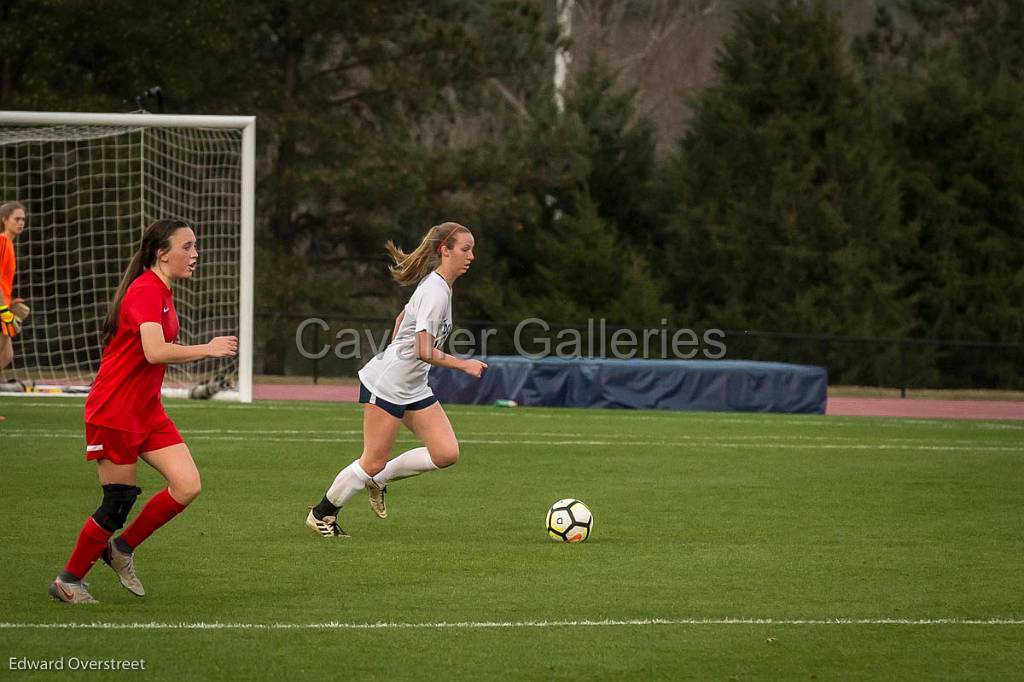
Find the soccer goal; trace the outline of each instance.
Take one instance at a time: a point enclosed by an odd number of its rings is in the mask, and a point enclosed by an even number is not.
[[[16,200],[26,206],[27,227],[14,246],[18,262],[13,295],[25,298],[32,311],[15,343],[15,363],[0,372],[0,387],[22,387],[38,393],[86,391],[101,362],[101,324],[120,279],[147,225],[159,218],[180,218],[195,226],[201,259],[194,278],[175,285],[175,303],[181,324],[181,343],[204,343],[213,336],[234,334],[239,337],[239,357],[168,366],[164,393],[235,399],[249,403],[252,398],[255,117],[229,116],[0,112],[0,202]]]

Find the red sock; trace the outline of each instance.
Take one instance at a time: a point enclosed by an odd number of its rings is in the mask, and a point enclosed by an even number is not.
[[[80,579],[85,576],[102,554],[112,533],[104,529],[90,516],[84,523],[74,549],[64,569],[68,573]]]
[[[166,488],[154,495],[146,504],[138,516],[124,531],[119,537],[134,549],[157,530],[187,507],[174,500]]]

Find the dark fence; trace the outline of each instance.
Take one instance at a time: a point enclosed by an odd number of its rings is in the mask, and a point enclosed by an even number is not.
[[[643,328],[611,326],[599,320],[582,324],[548,323],[538,320],[507,322],[462,320],[449,338],[445,349],[456,354],[523,355],[558,357],[603,357],[646,359],[720,359],[771,361],[824,366],[828,371],[830,384],[900,388],[1019,389],[1024,389],[1024,343],[854,336],[710,329],[694,330],[665,326]],[[352,377],[371,356],[385,348],[395,322],[393,318],[347,316],[339,314],[257,313],[256,318],[257,347],[254,362],[255,373],[311,376],[314,383],[322,377]]]

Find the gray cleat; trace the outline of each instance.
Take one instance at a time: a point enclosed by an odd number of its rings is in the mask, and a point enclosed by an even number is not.
[[[54,579],[49,588],[50,595],[55,599],[66,603],[77,604],[94,604],[99,603],[88,591],[84,582],[63,581],[59,576]]]
[[[137,596],[141,597],[145,595],[145,591],[134,570],[133,553],[124,553],[119,550],[112,538],[108,543],[102,555],[103,561],[114,570],[123,586],[129,591]]]

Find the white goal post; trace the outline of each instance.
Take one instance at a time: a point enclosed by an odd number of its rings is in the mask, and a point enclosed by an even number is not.
[[[25,298],[32,311],[14,345],[15,361],[0,373],[0,386],[22,386],[37,393],[86,391],[100,363],[102,322],[119,281],[146,225],[159,218],[181,218],[196,228],[200,257],[195,277],[175,285],[175,302],[181,322],[181,342],[202,343],[217,335],[238,334],[238,359],[213,359],[168,367],[164,392],[233,399],[248,403],[252,400],[254,274],[255,116],[63,113],[0,111],[0,202],[18,201],[26,207],[26,228],[15,244],[17,264],[13,296]]]

